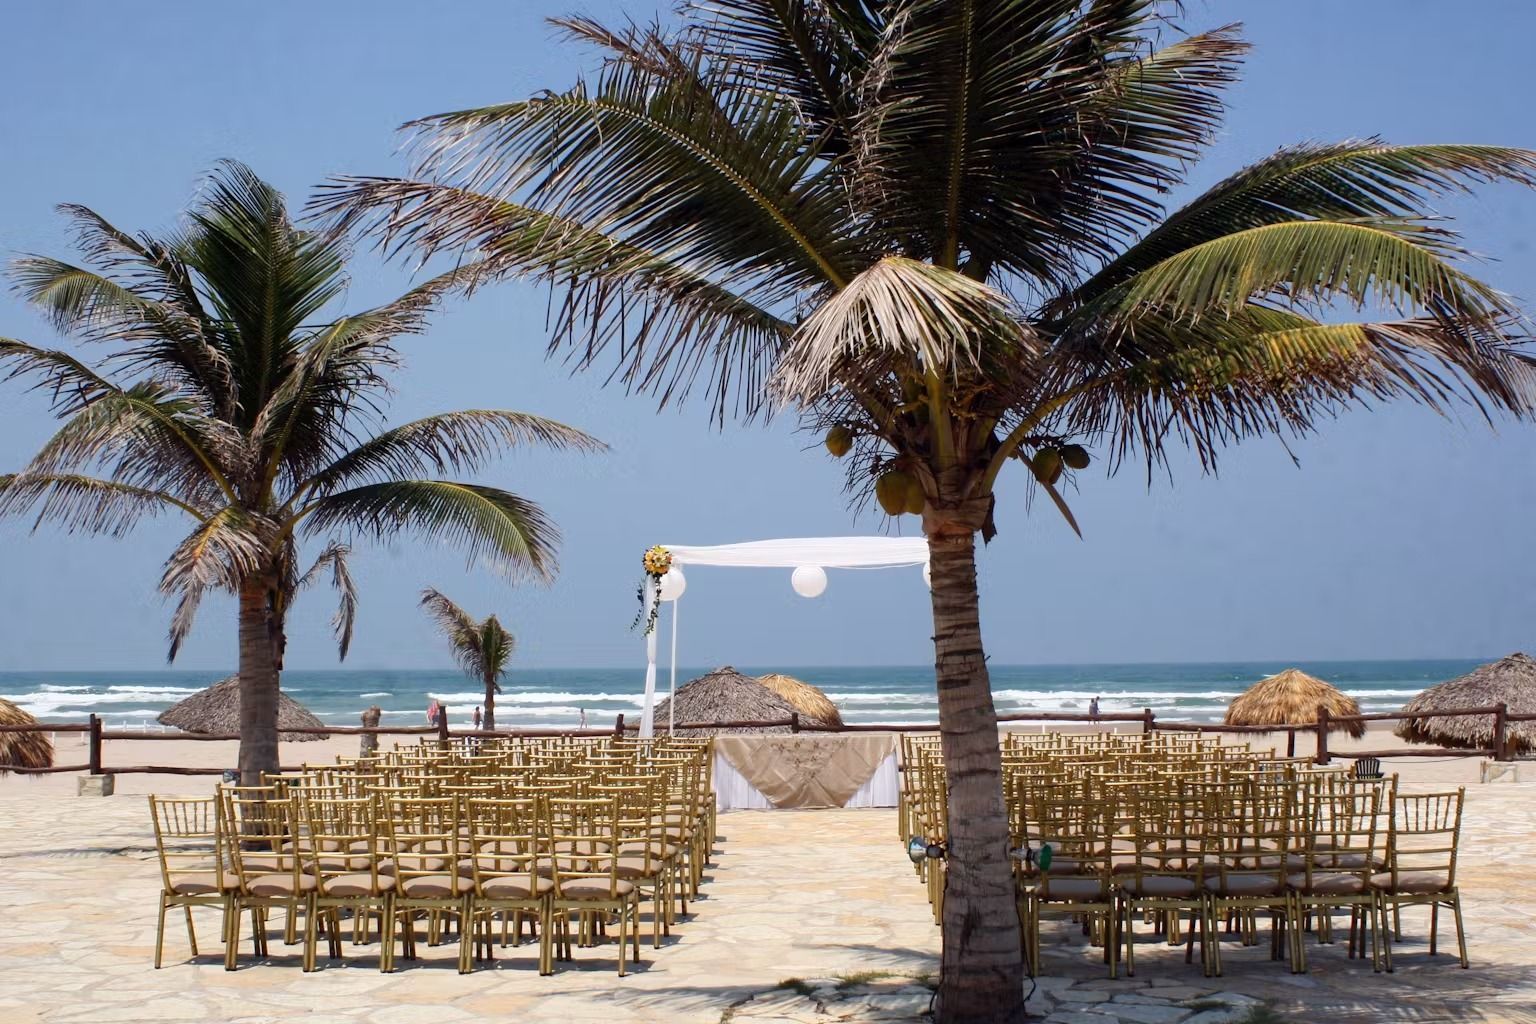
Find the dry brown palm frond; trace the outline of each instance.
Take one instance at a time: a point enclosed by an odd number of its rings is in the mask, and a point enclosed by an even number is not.
[[[9,773],[4,766],[38,769],[52,767],[54,763],[54,748],[46,732],[9,732],[0,734],[0,778]],[[8,700],[0,698],[0,725],[15,726],[39,725],[37,719]]]
[[[1293,667],[1257,682],[1231,703],[1223,721],[1229,725],[1311,726],[1317,724],[1320,708],[1326,707],[1330,716],[1355,716],[1361,714],[1358,703],[1340,690]],[[1359,739],[1365,733],[1364,722],[1351,722],[1333,727]]]
[[[758,682],[789,702],[803,717],[823,725],[841,726],[843,722],[838,708],[820,688],[781,673],[770,673],[757,678]]]
[[[1536,661],[1521,651],[1481,667],[1464,676],[1432,686],[1411,700],[1402,710],[1407,713],[1494,706],[1503,703],[1512,714],[1536,714]],[[1494,722],[1492,715],[1448,716],[1402,721],[1395,730],[1396,735],[1407,740],[1457,748],[1486,749],[1492,746]],[[1526,753],[1536,749],[1536,722],[1512,722],[1506,728],[1506,743],[1511,751]]]

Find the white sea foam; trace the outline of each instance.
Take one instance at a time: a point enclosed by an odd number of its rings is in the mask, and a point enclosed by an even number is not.
[[[370,698],[393,697],[392,693],[379,691],[381,692],[366,692],[358,694],[358,698]]]

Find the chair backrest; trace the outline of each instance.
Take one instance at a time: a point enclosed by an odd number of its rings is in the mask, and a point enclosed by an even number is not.
[[[214,798],[161,798],[151,794],[149,801],[164,892],[178,892],[191,883],[202,884],[212,879],[215,889],[219,888],[227,865],[219,822],[217,803]]]
[[[548,827],[548,841],[557,891],[564,892],[570,883],[584,881],[594,883],[594,893],[599,893],[605,885],[608,898],[617,898],[620,836],[619,825],[621,810],[619,796],[603,797],[549,797],[546,802]]]
[[[545,839],[541,798],[534,796],[506,798],[469,797],[463,804],[463,824],[467,830],[469,853],[476,893],[486,897],[485,886],[499,879],[511,878],[519,882],[528,894],[537,893],[541,861],[540,851]]]
[[[252,880],[259,877],[288,876],[292,892],[300,892],[302,836],[294,806],[294,798],[280,792],[287,787],[273,786],[242,787],[221,785],[217,791],[220,823],[229,857],[242,889],[249,890]]]
[[[1355,760],[1352,767],[1353,778],[1365,780],[1376,780],[1384,777],[1380,760],[1375,757],[1363,757]]]
[[[452,797],[427,797],[384,792],[379,809],[384,821],[384,854],[392,861],[395,874],[402,884],[414,878],[455,872],[463,854],[459,820],[459,801]]]
[[[315,877],[329,879],[345,874],[368,876],[371,893],[380,893],[379,877],[381,844],[376,810],[378,802],[369,796],[347,796],[332,792],[303,789],[297,794],[300,819],[307,832],[301,850],[307,870]]]
[[[1454,887],[1465,787],[1452,792],[1396,794],[1392,803],[1387,849],[1389,869],[1394,890],[1410,880],[1420,885],[1438,882],[1440,890],[1448,890]]]

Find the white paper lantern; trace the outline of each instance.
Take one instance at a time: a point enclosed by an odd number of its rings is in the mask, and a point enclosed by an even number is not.
[[[680,567],[673,567],[660,578],[659,585],[659,592],[660,600],[666,602],[675,601],[683,595],[686,589],[686,579]]]
[[[924,561],[922,569],[922,577],[926,586],[931,590],[932,585],[931,572],[931,563]]]
[[[813,598],[820,596],[825,590],[827,586],[827,577],[824,570],[818,566],[800,566],[793,569],[791,582],[794,590],[802,597]]]

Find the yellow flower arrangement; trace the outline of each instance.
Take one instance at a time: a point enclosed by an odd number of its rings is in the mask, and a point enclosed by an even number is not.
[[[670,570],[672,562],[672,555],[665,547],[659,545],[651,547],[644,553],[643,562],[645,572],[652,577],[660,578]]]

